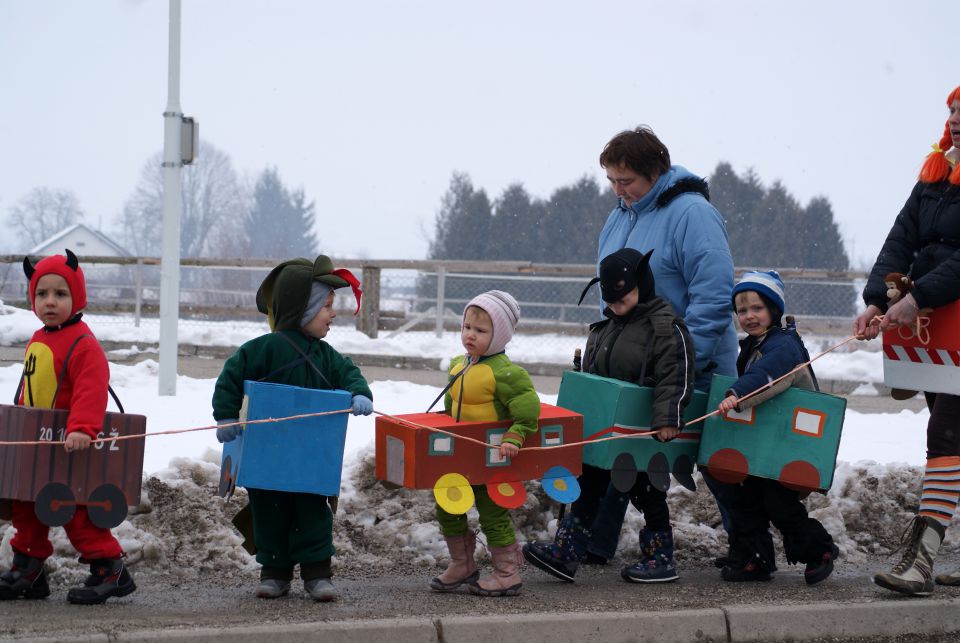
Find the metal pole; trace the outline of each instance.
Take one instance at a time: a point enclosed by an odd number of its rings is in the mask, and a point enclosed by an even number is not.
[[[169,7],[168,99],[164,115],[164,146],[163,163],[164,189],[161,269],[159,360],[159,395],[176,395],[179,297],[181,190],[181,126],[182,118],[179,93],[181,0],[170,0]]]

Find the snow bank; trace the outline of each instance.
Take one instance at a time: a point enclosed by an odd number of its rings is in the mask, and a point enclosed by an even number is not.
[[[176,458],[167,469],[145,478],[143,501],[115,531],[128,555],[129,565],[139,573],[158,573],[187,582],[212,572],[222,577],[250,578],[255,575],[256,563],[241,547],[241,538],[230,522],[247,500],[243,489],[229,502],[216,496],[220,454],[210,449],[202,459]],[[363,448],[345,467],[340,507],[335,522],[336,561],[341,569],[373,574],[393,568],[420,569],[426,576],[446,562],[446,548],[435,521],[432,493],[427,490],[388,489],[374,479],[374,455],[371,447]],[[902,534],[919,501],[922,467],[864,462],[853,464],[840,462],[833,487],[828,494],[813,494],[805,501],[813,516],[822,521],[847,557],[854,560],[868,553],[886,553],[898,546]],[[700,484],[696,493],[675,485],[669,494],[678,561],[706,563],[727,547],[718,511],[705,485]],[[512,513],[521,541],[549,538],[555,532],[557,504],[547,499],[536,483],[527,483],[528,497],[524,505]],[[50,530],[56,552],[47,564],[56,583],[79,581],[85,573],[61,528]],[[631,508],[621,537],[619,555],[623,560],[638,556],[637,532],[643,525],[642,515]],[[0,522],[0,559],[6,564],[12,555],[9,545],[13,530],[9,523]],[[960,547],[959,539],[950,531],[945,546],[950,550]],[[475,509],[468,514],[472,525],[476,525]]]

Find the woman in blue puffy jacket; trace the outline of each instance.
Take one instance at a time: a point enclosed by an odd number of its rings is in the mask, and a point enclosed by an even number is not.
[[[696,360],[695,388],[708,391],[713,373],[736,376],[737,339],[730,310],[730,299],[734,283],[734,268],[723,217],[710,202],[707,182],[680,166],[671,164],[669,151],[649,127],[640,126],[615,135],[605,146],[600,156],[600,162],[619,201],[610,213],[599,237],[598,260],[622,248],[629,247],[644,253],[654,250],[650,263],[656,285],[656,294],[669,302],[684,321],[693,340]],[[601,562],[614,556],[628,499],[610,486],[603,506],[593,527],[586,562]],[[704,479],[716,498],[725,530],[730,531],[729,509],[733,488],[704,475]],[[718,566],[727,562],[718,558]]]

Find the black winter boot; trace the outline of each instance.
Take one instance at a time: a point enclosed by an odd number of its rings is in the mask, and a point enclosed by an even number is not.
[[[11,569],[0,575],[0,600],[12,600],[22,597],[28,599],[40,599],[48,597],[50,592],[43,559],[35,558],[15,552]]]
[[[90,562],[90,574],[82,587],[69,589],[67,599],[69,603],[76,604],[91,605],[104,603],[109,597],[122,597],[130,594],[136,590],[136,586],[122,559],[98,559]]]
[[[590,538],[589,531],[584,527],[579,519],[568,515],[559,525],[553,543],[541,543],[533,542],[525,544],[522,549],[522,553],[527,562],[547,573],[567,582],[573,582],[580,561],[586,552],[586,548]]]
[[[645,528],[639,533],[641,556],[640,560],[632,565],[622,568],[621,575],[623,579],[631,582],[646,583],[671,582],[679,578],[673,558],[673,536],[672,527],[662,531],[652,531]]]

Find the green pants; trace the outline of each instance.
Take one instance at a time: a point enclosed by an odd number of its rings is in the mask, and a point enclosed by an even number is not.
[[[489,496],[485,485],[472,485],[479,517],[481,530],[486,537],[488,545],[492,547],[505,547],[516,542],[515,530],[508,510],[495,504]],[[437,504],[436,514],[443,536],[458,536],[466,534],[468,530],[467,514],[456,515],[448,513]]]
[[[328,562],[334,553],[332,528],[333,518],[326,496],[313,494],[255,489],[247,489],[253,518],[253,526],[257,550],[256,561],[265,567],[292,569],[295,564],[301,564],[301,576],[305,567]]]

